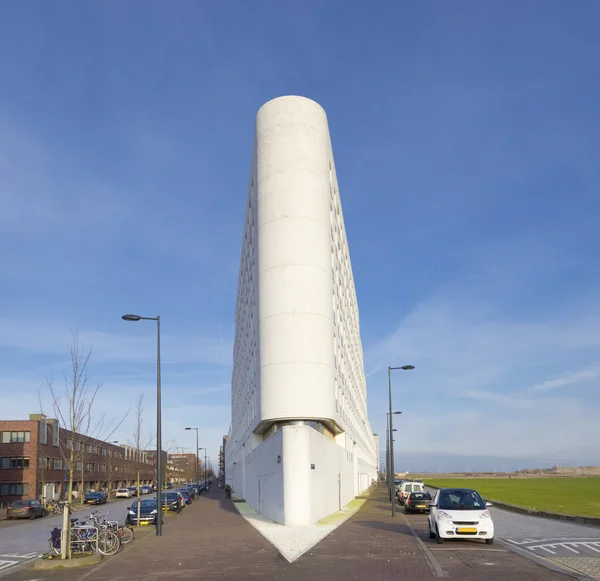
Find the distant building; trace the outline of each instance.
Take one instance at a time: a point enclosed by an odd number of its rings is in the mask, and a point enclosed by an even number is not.
[[[268,518],[285,525],[297,526],[310,524],[342,508],[377,479],[378,461],[376,444],[367,415],[367,397],[356,295],[326,114],[318,104],[304,97],[286,96],[267,102],[258,112],[244,227],[237,299],[232,386],[232,422],[225,449],[225,475],[235,494]]]
[[[68,474],[71,442],[75,449],[75,454],[73,491],[77,494],[85,493],[89,490],[99,490],[136,484],[138,467],[142,484],[153,484],[155,476],[155,465],[145,452],[92,438],[61,428],[58,421],[39,414],[30,414],[29,420],[0,420],[0,502],[31,498],[43,499],[65,498],[68,491]]]
[[[201,470],[201,462],[196,454],[189,453],[179,453],[175,454],[169,454],[167,459],[168,473],[169,478],[166,480],[176,483],[195,481],[199,480],[198,476]]]

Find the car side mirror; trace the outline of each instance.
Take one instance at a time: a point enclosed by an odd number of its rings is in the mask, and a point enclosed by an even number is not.
[[[434,502],[429,502],[428,505],[430,508],[434,508],[436,507],[436,503]]]
[[[131,510],[131,507],[129,506],[125,508],[127,509],[125,510]]]
[[[485,505],[487,507],[491,507],[494,505],[490,502],[486,502]]]

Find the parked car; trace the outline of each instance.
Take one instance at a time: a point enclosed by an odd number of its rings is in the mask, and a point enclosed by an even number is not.
[[[137,486],[130,486],[129,488],[130,492],[131,490],[132,496],[137,497],[138,495],[138,491]]]
[[[138,502],[140,506],[139,510],[140,512],[140,525],[157,524],[157,516],[158,510],[156,497],[136,500],[127,508],[128,513],[125,522],[128,525],[138,525]]]
[[[105,504],[107,501],[107,496],[105,493],[101,492],[90,491],[85,495],[84,500],[85,504],[92,504],[96,505]]]
[[[410,492],[404,504],[404,511],[406,514],[412,512],[429,512],[429,503],[432,502],[432,498],[429,492],[425,491],[420,492]]]
[[[422,483],[408,482],[404,482],[398,490],[397,495],[398,500],[401,505],[404,505],[406,499],[411,492],[424,492],[425,488]]]
[[[18,500],[11,503],[7,508],[7,520],[22,518],[28,518],[33,520],[36,518],[45,516],[47,514],[42,504],[36,500]]]
[[[161,505],[163,510],[167,510],[180,513],[183,508],[183,499],[179,493],[170,491],[168,492],[163,492],[161,496]]]
[[[192,503],[192,498],[188,491],[185,489],[180,489],[176,492],[180,493],[186,505],[188,505]]]
[[[152,491],[152,487],[147,485],[145,485],[141,487],[141,493],[145,495],[146,494],[150,494]]]
[[[119,488],[116,493],[115,496],[117,498],[131,498],[133,495],[131,491],[127,488]]]
[[[430,504],[430,511],[428,522],[430,538],[435,538],[440,545],[445,539],[460,538],[484,539],[487,544],[492,544],[494,537],[494,525],[488,507],[493,505],[489,502],[485,502],[476,490],[463,488],[444,488],[437,491],[433,500]]]

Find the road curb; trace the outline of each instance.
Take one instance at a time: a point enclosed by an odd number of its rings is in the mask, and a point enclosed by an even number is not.
[[[443,569],[429,548],[425,544],[404,514],[400,514],[412,535],[415,539],[419,548],[423,554],[431,572],[434,577],[448,577],[448,574]]]

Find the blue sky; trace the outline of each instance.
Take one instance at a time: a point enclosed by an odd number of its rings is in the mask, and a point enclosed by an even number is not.
[[[374,430],[384,435],[388,365],[415,364],[415,371],[394,375],[395,406],[403,411],[396,440],[398,468],[413,470],[516,467],[600,462],[596,448],[600,437],[600,268],[599,264],[600,146],[598,2],[554,3],[539,1],[370,2],[338,1],[297,3],[228,1],[37,2],[6,4],[0,24],[0,305],[0,416],[17,419],[37,410],[35,393],[48,374],[59,380],[67,365],[71,330],[94,348],[89,378],[103,384],[97,412],[116,417],[145,392],[149,432],[153,427],[155,329],[151,323],[124,323],[121,313],[161,314],[163,331],[164,439],[166,446],[193,449],[194,438],[183,425],[200,426],[200,440],[215,461],[221,435],[228,431],[234,306],[255,115],[262,103],[282,94],[299,94],[318,100],[328,113],[360,307],[371,420]],[[130,427],[121,428],[114,438],[131,441]]]

